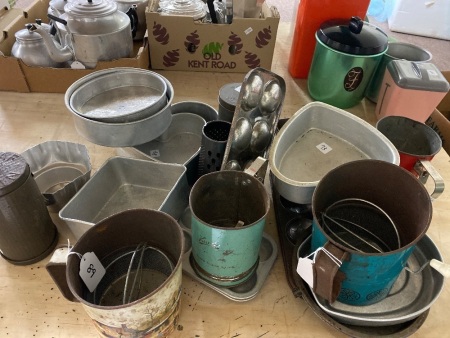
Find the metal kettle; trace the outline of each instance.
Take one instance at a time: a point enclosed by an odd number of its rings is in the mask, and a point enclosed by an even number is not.
[[[136,11],[131,11],[127,14],[119,11],[116,3],[108,0],[86,0],[88,1],[68,2],[64,7],[64,16],[68,16],[66,20],[50,14],[47,15],[52,21],[62,23],[68,32],[62,47],[55,44],[50,34],[44,29],[38,25],[33,25],[28,29],[32,32],[35,32],[41,35],[47,48],[48,52],[53,60],[58,62],[77,61],[87,68],[95,68],[98,61],[108,61],[126,57],[130,57],[133,51],[133,45],[132,30],[135,30],[134,24],[137,20]]]
[[[22,59],[24,63],[30,66],[50,67],[57,68],[65,67],[65,63],[56,61],[51,58],[45,45],[43,38],[38,34],[29,30],[32,24],[27,24],[25,29],[20,30],[14,34],[16,40],[12,47],[11,55],[17,58]],[[39,20],[37,24],[43,30],[48,30],[50,29],[49,25],[41,24]],[[58,44],[54,40],[53,43]],[[50,37],[52,35],[48,33]]]

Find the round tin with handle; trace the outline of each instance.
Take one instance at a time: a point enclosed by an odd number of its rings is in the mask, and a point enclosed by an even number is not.
[[[311,96],[316,100],[324,102],[340,108],[348,108],[354,106],[362,100],[366,88],[372,75],[386,50],[388,45],[388,39],[386,34],[378,28],[353,16],[350,20],[335,20],[324,22],[316,33],[316,46],[308,78],[308,89]]]
[[[411,173],[396,165],[377,160],[359,160],[344,164],[334,169],[324,176],[314,192],[312,204],[313,212],[312,251],[317,250],[315,258],[316,284],[313,292],[333,303],[336,299],[343,303],[353,305],[366,305],[373,304],[385,298],[405,265],[416,244],[425,234],[430,224],[432,213],[431,199],[425,188]],[[348,210],[348,218],[335,212],[338,204],[350,200],[365,201],[363,205],[358,202],[360,211],[371,206],[371,216],[364,218],[360,217],[354,212],[355,202]],[[331,223],[340,223],[332,229]],[[374,215],[374,209],[378,215]]]

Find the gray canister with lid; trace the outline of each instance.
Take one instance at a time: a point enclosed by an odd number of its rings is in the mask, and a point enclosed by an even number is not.
[[[31,264],[39,261],[47,256],[57,244],[58,236],[57,228],[52,221],[46,206],[45,201],[33,177],[29,166],[23,157],[18,154],[10,152],[0,152],[0,246],[1,256],[12,264],[21,265]]]
[[[219,114],[218,119],[223,121],[232,122],[236,106],[239,96],[242,83],[228,83],[220,88],[219,92],[218,103],[219,101],[218,114]]]

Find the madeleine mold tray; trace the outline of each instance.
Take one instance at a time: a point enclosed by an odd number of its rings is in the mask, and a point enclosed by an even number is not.
[[[247,73],[242,84],[235,110],[221,168],[223,170],[244,170],[250,166],[259,157],[267,158],[269,149],[274,136],[284,100],[286,88],[285,83],[283,78],[269,71],[262,68],[257,68]]]

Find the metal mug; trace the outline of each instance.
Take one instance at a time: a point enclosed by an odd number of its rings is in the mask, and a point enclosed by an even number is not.
[[[70,251],[67,246],[56,250],[46,268],[65,298],[71,301],[79,301],[93,322],[100,335],[108,337],[165,337],[176,329],[180,308],[182,269],[181,259],[184,252],[184,236],[181,228],[175,219],[161,211],[142,209],[130,209],[107,218],[89,229],[77,242]],[[157,249],[171,265],[171,269],[162,274],[157,263],[149,267],[144,264],[139,272],[134,266],[130,274],[131,265],[140,260],[140,255],[127,256],[125,262],[118,267],[107,269],[111,266],[111,257],[124,257],[124,251],[128,253],[143,242],[150,247]],[[81,276],[82,270],[85,271],[82,262],[92,251],[104,267],[106,272],[92,293]],[[133,292],[135,276],[143,276],[137,287],[141,292],[130,301],[121,301]],[[94,260],[93,267],[88,266],[89,277],[92,277],[101,270]],[[150,256],[151,260],[145,257],[150,262],[160,256]]]
[[[435,199],[444,191],[444,180],[430,162],[433,158],[440,150],[442,146],[442,141],[439,135],[430,127],[425,124],[403,116],[386,116],[377,121],[376,128],[389,139],[398,150],[400,157],[400,166],[411,172],[419,178],[424,185],[430,176],[434,183],[434,190],[431,194],[431,198]]]
[[[408,43],[400,42],[389,42],[387,50],[377,67],[366,89],[365,96],[367,98],[373,102],[376,103],[378,99],[378,95],[382,84],[387,65],[391,61],[400,59],[417,62],[429,62],[432,58],[432,54],[428,51],[420,47]]]
[[[258,265],[260,248],[266,217],[270,208],[270,198],[263,184],[256,178],[244,172],[231,170],[213,172],[201,176],[192,188],[189,199],[192,216],[191,222],[192,240],[193,267],[199,276],[213,284],[225,287],[231,287],[243,283],[253,275]]]
[[[342,303],[353,305],[369,305],[383,300],[389,293],[392,286],[403,269],[416,244],[425,234],[430,224],[432,215],[432,206],[430,197],[424,186],[409,171],[390,163],[378,160],[357,160],[342,165],[330,171],[322,178],[314,192],[312,203],[313,218],[312,239],[312,252],[318,250],[315,259],[316,282],[313,289],[315,293],[331,302],[338,300]],[[342,233],[330,233],[324,225],[323,216],[330,206],[342,199],[361,199],[377,206],[388,215],[398,234],[399,242],[393,249],[374,253],[364,250],[362,252],[343,244],[339,237]],[[382,230],[370,222],[364,222],[364,227],[379,235]]]

